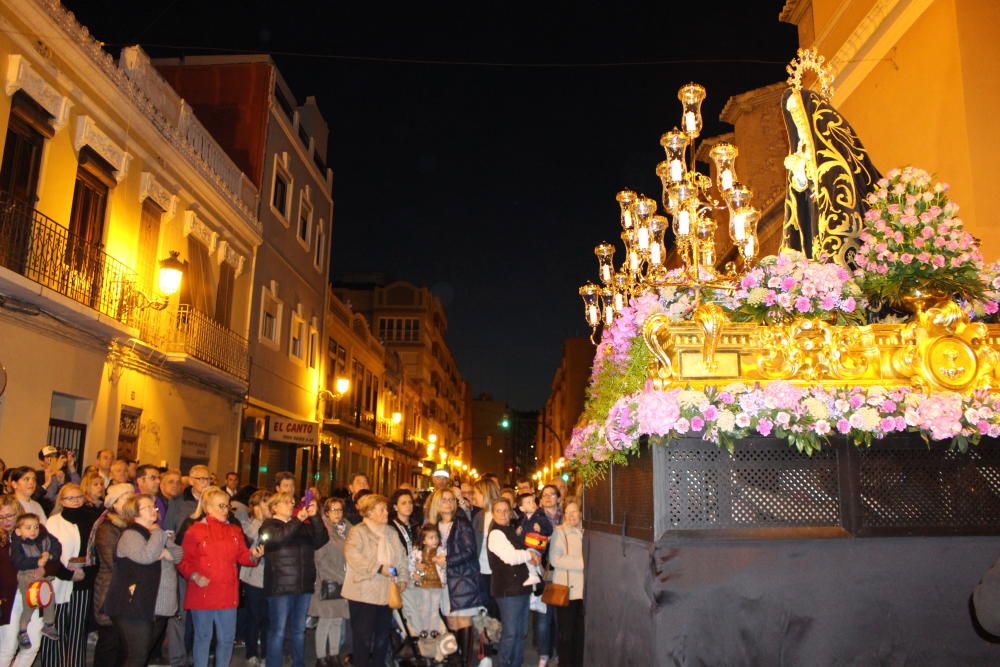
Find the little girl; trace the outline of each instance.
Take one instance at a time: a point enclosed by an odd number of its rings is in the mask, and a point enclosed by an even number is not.
[[[422,656],[439,660],[443,659],[438,646],[437,637],[446,631],[440,612],[441,596],[446,580],[445,558],[448,551],[440,543],[440,535],[436,526],[432,524],[425,524],[420,530],[409,559],[410,576],[415,585],[404,594],[404,613],[410,634],[420,639],[419,644]]]

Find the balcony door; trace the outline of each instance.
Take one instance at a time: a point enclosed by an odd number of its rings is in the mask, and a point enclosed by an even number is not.
[[[5,266],[23,275],[29,252],[31,237],[32,213],[37,197],[37,188],[43,148],[46,139],[55,135],[50,123],[51,117],[22,91],[18,91],[12,98],[11,109],[0,167],[0,266]]]
[[[80,152],[67,237],[65,241],[64,261],[65,267],[61,280],[60,290],[75,300],[88,305],[99,303],[104,277],[104,254],[99,245],[103,239],[104,223],[109,192],[114,183],[113,168],[89,148],[85,146]]]

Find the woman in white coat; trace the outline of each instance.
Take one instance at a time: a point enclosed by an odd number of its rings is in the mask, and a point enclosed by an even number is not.
[[[61,558],[62,565],[72,571],[72,580],[65,580],[58,576],[53,580],[56,608],[56,619],[55,626],[60,635],[60,640],[43,639],[41,651],[42,667],[85,667],[86,659],[87,619],[91,607],[93,583],[97,566],[85,564],[91,530],[98,516],[97,511],[85,504],[85,495],[81,487],[74,483],[65,483],[59,489],[54,510],[47,523],[48,532],[60,541],[62,549]]]

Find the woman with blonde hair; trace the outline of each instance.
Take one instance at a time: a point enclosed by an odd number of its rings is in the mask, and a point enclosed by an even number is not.
[[[85,494],[80,486],[68,481],[58,489],[54,510],[47,522],[47,531],[61,542],[62,550],[60,559],[67,573],[72,572],[72,579],[68,580],[58,575],[53,584],[56,607],[55,627],[60,636],[59,640],[43,639],[41,654],[43,667],[84,667],[86,659],[87,622],[91,607],[93,587],[98,567],[88,556],[92,551],[92,529],[101,513],[85,503]]]
[[[392,611],[389,605],[389,586],[395,580],[401,591],[405,588],[407,575],[407,562],[405,550],[394,529],[388,525],[388,498],[377,494],[367,494],[357,501],[357,510],[363,519],[348,534],[344,549],[347,568],[342,594],[348,601],[353,643],[353,664],[363,667],[370,665],[381,667],[387,662],[392,628]]]
[[[18,621],[24,601],[18,593],[17,570],[12,563],[9,546],[17,518],[24,512],[22,505],[13,494],[0,496],[0,667],[9,667],[16,658],[15,667],[30,667],[34,662],[40,646],[42,623],[41,614],[36,612],[32,617],[27,628],[28,635],[31,640],[31,649],[19,650],[17,636],[20,629]]]
[[[267,666],[281,666],[283,658],[283,647],[287,636],[293,667],[302,667],[305,653],[305,624],[312,594],[316,584],[315,551],[329,541],[327,530],[319,516],[316,499],[297,509],[295,498],[288,492],[279,492],[270,498],[269,505],[272,517],[262,522],[260,536],[266,556],[265,562],[264,589],[268,607]]]
[[[80,486],[83,491],[85,505],[93,508],[96,512],[98,516],[103,512],[103,502],[106,488],[104,480],[99,471],[95,469],[85,473],[81,479]]]
[[[195,667],[208,667],[209,651],[214,629],[216,636],[215,664],[220,667],[229,665],[234,643],[239,592],[238,565],[255,566],[264,551],[261,545],[252,551],[248,548],[241,528],[229,522],[229,494],[217,487],[208,487],[203,491],[197,508],[183,538],[183,557],[176,569],[189,581],[183,605],[192,615],[195,636],[193,654]]]
[[[456,498],[452,490],[446,488],[434,492],[429,501],[428,521],[437,526],[441,539],[441,544],[446,547],[446,585],[442,599],[442,610],[449,628],[455,632],[466,665],[473,664],[474,635],[471,627],[473,618],[488,601],[483,597],[480,586],[480,569],[475,530],[464,512],[459,510]]]
[[[499,618],[499,610],[491,593],[491,570],[489,562],[486,536],[488,535],[492,521],[492,507],[494,502],[500,499],[500,488],[494,480],[487,478],[483,478],[476,481],[472,486],[472,501],[474,506],[478,508],[478,512],[473,517],[472,522],[475,533],[479,567],[480,593],[491,616]]]

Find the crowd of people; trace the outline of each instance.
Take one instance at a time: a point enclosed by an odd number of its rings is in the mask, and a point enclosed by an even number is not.
[[[293,473],[277,473],[272,489],[242,486],[237,473],[226,473],[223,483],[203,464],[182,472],[115,458],[110,449],[99,452],[93,464],[79,472],[71,452],[46,445],[38,453],[40,466],[0,467],[0,667],[30,667],[39,655],[43,667],[85,667],[88,634],[97,632],[92,664],[112,667],[168,663],[172,666],[229,666],[235,646],[244,646],[248,665],[280,667],[288,655],[294,667],[304,666],[306,627],[314,625],[316,665],[386,665],[393,654],[408,655],[414,664],[476,665],[487,655],[499,667],[522,667],[532,619],[539,667],[557,659],[561,667],[583,665],[584,544],[580,505],[560,478],[538,490],[527,479],[504,489],[493,474],[462,484],[443,469],[433,472],[431,489],[419,491],[404,483],[388,497],[371,491],[367,475],[359,473],[323,498],[316,487],[298,490]]]

